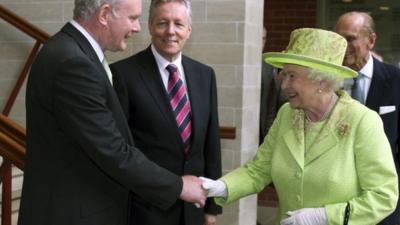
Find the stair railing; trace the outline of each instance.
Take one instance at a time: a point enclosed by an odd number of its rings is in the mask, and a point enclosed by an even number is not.
[[[7,118],[14,104],[20,90],[26,78],[33,61],[37,54],[41,46],[50,36],[49,34],[35,26],[23,18],[1,5],[0,6],[0,17],[7,22],[26,34],[33,38],[36,42],[27,59],[12,91],[6,103],[0,116],[0,155],[4,158],[0,170],[0,177],[2,184],[2,202],[1,225],[11,225],[12,183],[12,164],[23,170],[26,146],[25,141],[26,134],[24,128]]]

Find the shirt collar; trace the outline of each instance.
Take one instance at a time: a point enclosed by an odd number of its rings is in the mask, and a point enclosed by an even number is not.
[[[104,58],[104,54],[100,46],[96,40],[87,32],[85,28],[82,27],[79,23],[74,20],[71,20],[70,22],[77,30],[81,32],[88,41],[95,51],[100,61],[101,62],[102,62]]]
[[[177,58],[177,59],[172,62],[170,62],[164,58],[164,57],[160,55],[152,44],[151,46],[151,50],[156,60],[158,67],[163,70],[170,64],[173,64],[177,66],[180,71],[182,69],[181,64],[182,66],[182,56],[180,52]]]
[[[372,78],[373,70],[373,58],[371,54],[369,52],[369,58],[367,62],[364,66],[359,72],[362,73],[362,74],[370,79]]]

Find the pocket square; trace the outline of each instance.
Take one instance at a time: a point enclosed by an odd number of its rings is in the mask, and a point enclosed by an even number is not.
[[[388,114],[386,113],[394,112],[396,110],[396,106],[381,106],[379,109],[379,115]]]

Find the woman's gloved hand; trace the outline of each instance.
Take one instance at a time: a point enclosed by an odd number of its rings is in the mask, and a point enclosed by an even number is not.
[[[304,208],[297,210],[293,211],[289,211],[286,213],[290,216],[279,223],[282,225],[328,225],[325,208]]]
[[[227,190],[226,186],[224,182],[220,180],[214,180],[207,178],[203,177],[199,177],[202,181],[203,179],[202,187],[206,190],[208,190],[208,194],[207,197],[227,197]]]

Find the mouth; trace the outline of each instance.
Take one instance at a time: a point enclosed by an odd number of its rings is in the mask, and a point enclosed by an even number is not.
[[[173,39],[165,39],[162,41],[166,44],[174,44],[178,42],[177,40]]]
[[[295,93],[289,92],[285,92],[285,95],[286,97],[289,101],[295,99],[298,95]]]
[[[133,34],[131,33],[127,33],[124,37],[125,40],[129,39]]]

